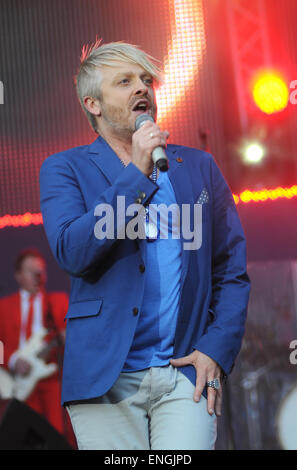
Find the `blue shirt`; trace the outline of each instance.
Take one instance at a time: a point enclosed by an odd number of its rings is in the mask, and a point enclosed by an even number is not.
[[[172,356],[177,318],[179,308],[181,264],[181,240],[178,236],[179,226],[175,211],[173,218],[169,209],[168,216],[160,210],[157,220],[159,232],[158,238],[152,241],[142,240],[141,245],[142,254],[145,261],[145,283],[143,301],[139,319],[131,348],[123,368],[123,372],[135,371],[155,366],[162,366],[167,364]],[[165,204],[168,208],[172,203],[178,209],[174,192],[167,174],[160,172],[157,182],[159,189],[152,198],[150,204]]]

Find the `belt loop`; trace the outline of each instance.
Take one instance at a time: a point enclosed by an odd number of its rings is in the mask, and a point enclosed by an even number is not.
[[[172,389],[175,389],[177,380],[177,375],[178,369],[170,364],[171,372],[170,376],[172,377]]]

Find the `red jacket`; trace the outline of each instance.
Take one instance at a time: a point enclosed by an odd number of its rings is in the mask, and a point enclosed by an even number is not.
[[[0,299],[0,339],[4,346],[4,367],[8,369],[8,363],[11,356],[18,348],[20,335],[21,321],[21,300],[20,293],[18,292]],[[61,332],[65,330],[64,318],[67,312],[68,306],[68,295],[63,292],[52,292],[50,293],[44,293],[43,300],[43,326],[47,327],[47,314],[48,310],[47,305],[49,306],[57,329]]]

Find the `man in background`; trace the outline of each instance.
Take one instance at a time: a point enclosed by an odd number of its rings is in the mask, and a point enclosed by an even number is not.
[[[64,341],[64,319],[68,306],[68,295],[63,292],[57,292],[47,293],[45,288],[46,282],[46,262],[40,253],[35,249],[26,249],[18,254],[15,266],[15,278],[19,286],[19,291],[0,299],[0,338],[4,345],[4,368],[14,376],[26,377],[29,381],[32,374],[32,364],[29,359],[18,357],[18,353],[33,336],[42,328],[47,328],[49,333],[45,340],[43,361],[48,362],[53,362],[58,366],[49,376],[38,381],[30,394],[24,402],[39,414],[44,416],[54,428],[63,434],[65,430],[65,420],[63,416],[64,412],[60,405],[60,372]]]

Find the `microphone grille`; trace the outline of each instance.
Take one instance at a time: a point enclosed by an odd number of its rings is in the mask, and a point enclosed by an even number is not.
[[[154,122],[154,119],[149,115],[144,113],[144,114],[139,115],[136,119],[135,124],[135,129],[137,130],[143,125],[145,121],[149,120],[153,122]]]

